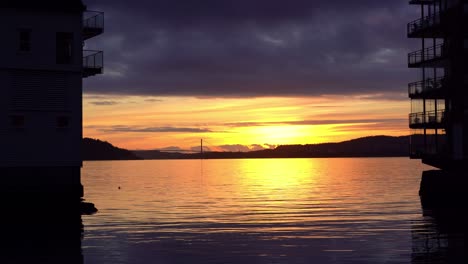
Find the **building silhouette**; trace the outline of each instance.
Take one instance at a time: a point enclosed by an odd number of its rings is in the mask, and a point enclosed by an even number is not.
[[[53,0],[1,0],[0,5],[0,29],[2,33],[0,71],[0,165],[1,195],[8,196],[10,202],[20,203],[21,199],[28,200],[24,204],[33,202],[54,200],[67,206],[78,205],[83,195],[83,189],[80,178],[80,171],[82,164],[81,150],[82,138],[82,79],[103,72],[103,52],[83,50],[84,41],[102,33],[104,28],[104,13],[87,11],[86,7],[81,0],[69,0],[65,1]]]
[[[468,43],[466,39],[468,38],[467,23],[468,2],[464,0],[411,0],[410,4],[419,6],[421,17],[409,23],[407,28],[408,38],[420,39],[421,49],[410,53],[408,57],[408,67],[413,68],[418,68],[421,74],[419,79],[409,85],[409,94],[412,112],[409,117],[409,125],[413,132],[411,139],[411,157],[421,159],[426,164],[442,169],[447,169],[466,164],[468,156],[468,98],[466,94],[468,70],[467,64]]]
[[[408,67],[419,69],[421,75],[419,79],[408,86],[412,112],[409,116],[409,125],[413,132],[411,137],[410,150],[410,156],[438,169],[423,172],[420,190],[421,201],[424,208],[461,207],[467,206],[463,203],[466,190],[466,171],[468,167],[468,51],[468,0],[411,0],[409,4],[418,6],[421,16],[407,25],[407,33],[409,38],[419,39],[422,48],[408,54]]]

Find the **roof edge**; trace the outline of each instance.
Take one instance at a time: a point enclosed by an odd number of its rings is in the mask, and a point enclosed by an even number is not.
[[[34,0],[0,0],[0,8],[9,8],[18,9],[37,10],[45,11],[49,10],[51,11],[74,12],[81,12],[85,11],[87,7],[85,6],[81,0],[66,0],[68,1],[60,0],[46,0],[42,1]]]

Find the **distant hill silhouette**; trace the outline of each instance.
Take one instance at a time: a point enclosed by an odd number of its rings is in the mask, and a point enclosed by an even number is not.
[[[186,154],[188,153],[170,152],[166,152],[158,150],[137,150],[132,152],[136,153],[135,154],[143,159],[197,159],[201,157],[199,153],[194,153]],[[222,152],[212,152],[217,154],[221,156]]]
[[[326,157],[377,157],[400,156],[408,156],[409,150],[409,137],[407,136],[398,137],[382,136],[370,136],[372,137],[367,137],[355,139],[338,143],[330,143],[301,145],[290,145],[280,146],[275,149],[275,152],[281,153],[285,156]]]
[[[84,138],[82,142],[82,150],[83,160],[135,160],[140,158],[132,152],[128,150],[116,147],[109,143],[105,141],[97,140],[99,139]]]
[[[156,150],[134,151],[135,154],[145,159],[195,159],[199,158],[214,159],[239,158],[297,158],[320,157],[404,157],[409,155],[409,136],[394,137],[388,136],[370,136],[337,143],[308,144],[306,145],[287,145],[279,146],[275,149],[271,150],[263,150],[247,152],[205,152],[202,157],[200,153],[191,154],[179,153],[169,153]]]
[[[148,159],[197,159],[201,158],[210,159],[258,158],[301,158],[324,157],[399,157],[408,156],[409,150],[409,136],[394,137],[388,136],[370,136],[337,143],[329,143],[298,145],[283,145],[273,149],[245,152],[204,152],[203,156],[199,153],[192,153],[192,154],[172,152],[165,152],[157,150],[147,150],[131,151],[116,147],[107,142],[96,139],[86,138],[83,139],[83,160],[125,160]]]

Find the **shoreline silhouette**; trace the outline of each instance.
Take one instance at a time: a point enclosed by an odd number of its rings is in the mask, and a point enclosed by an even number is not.
[[[162,150],[128,150],[114,146],[111,143],[95,139],[84,138],[83,143],[83,160],[137,160],[141,159],[145,160],[156,159],[230,159],[253,158],[318,158],[341,157],[408,157],[409,153],[408,148],[409,136],[391,137],[393,136],[371,136],[335,143],[328,143],[297,145],[283,145],[279,146],[274,149],[268,149],[243,152],[225,152],[204,150],[203,153],[196,152],[196,153],[171,152]]]

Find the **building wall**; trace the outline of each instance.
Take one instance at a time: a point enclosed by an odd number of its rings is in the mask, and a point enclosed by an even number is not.
[[[78,14],[37,11],[33,12],[24,10],[0,9],[0,28],[2,31],[2,48],[0,52],[2,59],[0,62],[0,67],[23,68],[68,71],[81,71],[82,55],[82,40],[81,36],[82,18],[82,14]],[[55,56],[56,48],[56,32],[74,32],[74,37],[75,43],[73,53],[73,64],[69,65],[57,65]],[[18,32],[21,29],[31,29],[32,52],[28,53],[18,52],[19,41]]]
[[[0,103],[0,167],[42,167],[65,166],[81,166],[82,112],[82,13],[35,12],[0,8],[0,32],[2,32],[2,49],[0,49]],[[56,32],[73,32],[72,58],[70,64],[57,64],[56,57]],[[29,29],[31,33],[31,52],[19,52],[19,30]],[[24,125],[16,126],[14,119],[19,116],[24,118]],[[64,120],[68,120],[68,124],[63,128]]]

